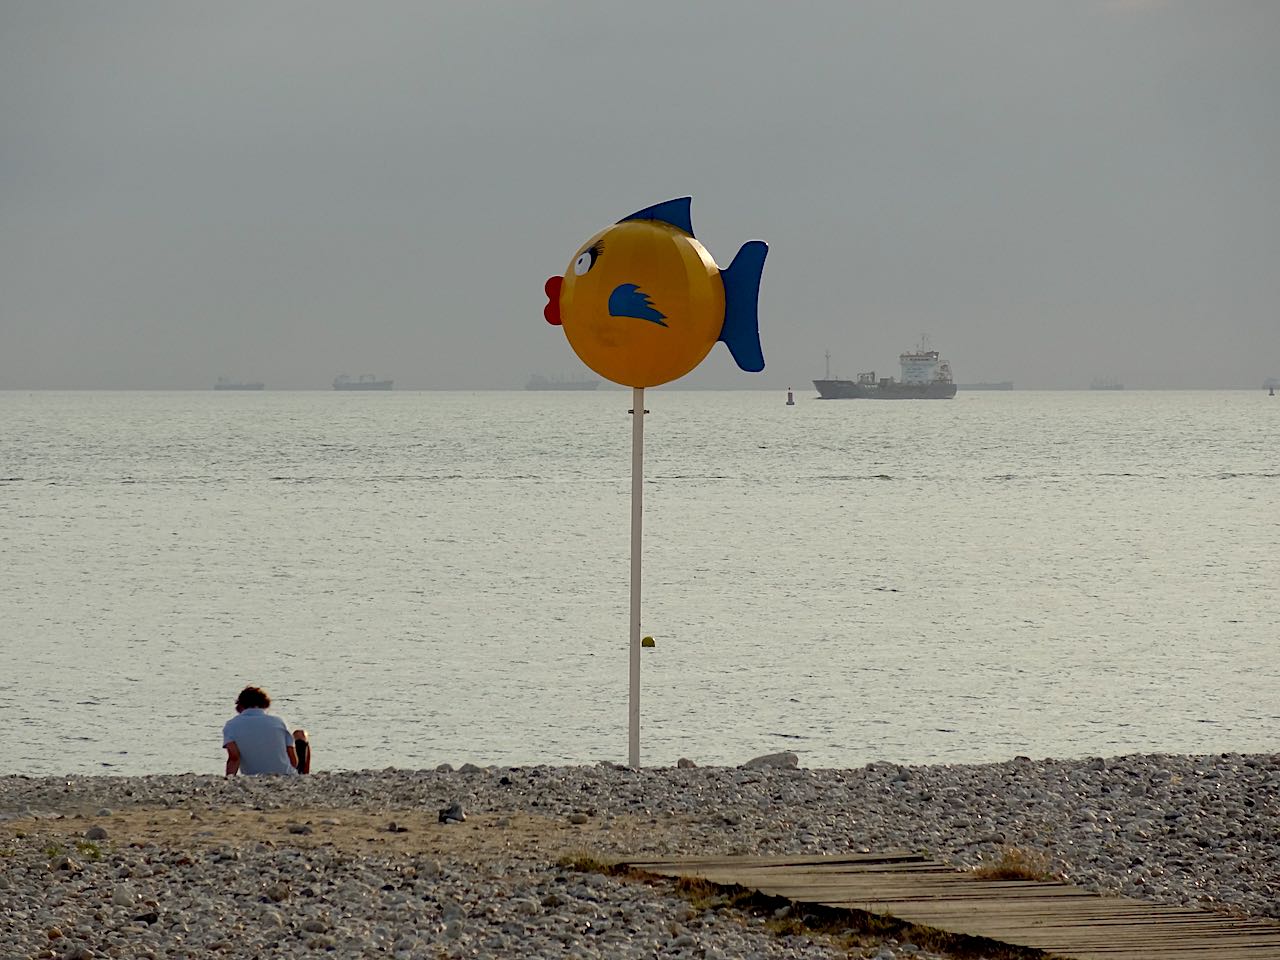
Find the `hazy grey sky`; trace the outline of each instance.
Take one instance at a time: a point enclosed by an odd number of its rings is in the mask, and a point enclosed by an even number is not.
[[[1009,378],[1026,387],[1077,387],[1109,374],[1134,387],[1255,386],[1280,368],[1280,2],[1109,0],[918,2],[260,2],[0,0],[0,387],[208,387],[218,375],[264,380],[272,387],[325,387],[337,373],[378,372],[405,388],[521,387],[529,374],[582,371],[561,331],[542,320],[543,285],[594,231],[645,205],[691,194],[695,232],[722,266],[752,237],[771,243],[760,297],[765,373],[739,373],[722,345],[680,386],[807,387],[830,348],[835,373],[896,372],[896,355],[927,333],[963,381]]]

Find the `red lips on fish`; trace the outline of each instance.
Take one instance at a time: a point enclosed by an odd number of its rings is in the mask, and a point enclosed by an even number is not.
[[[549,324],[556,325],[562,325],[559,308],[560,293],[564,278],[560,276],[553,276],[547,280],[544,288],[549,300],[548,304],[544,307],[544,317]]]

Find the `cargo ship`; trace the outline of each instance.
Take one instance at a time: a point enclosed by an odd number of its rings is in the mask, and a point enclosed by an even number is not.
[[[525,390],[557,390],[588,391],[597,389],[600,381],[591,379],[576,379],[550,378],[537,374],[532,374],[526,384]]]
[[[261,382],[243,382],[231,381],[224,377],[219,377],[214,386],[213,390],[224,391],[259,391],[265,389],[265,384]]]
[[[830,373],[830,352],[826,354],[827,370],[825,379],[812,381],[821,399],[951,399],[956,395],[957,387],[953,380],[949,362],[941,358],[939,352],[922,344],[918,349],[900,354],[901,380],[896,380],[892,377],[878,377],[874,371],[857,374],[857,380],[833,378]]]
[[[392,389],[393,380],[380,380],[371,374],[363,374],[354,380],[343,373],[333,380],[333,389],[344,391],[388,391]]]

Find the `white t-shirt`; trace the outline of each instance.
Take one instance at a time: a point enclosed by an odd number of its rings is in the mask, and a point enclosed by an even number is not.
[[[240,771],[246,775],[269,774],[296,774],[288,756],[287,748],[294,745],[293,736],[282,718],[268,714],[263,708],[247,708],[228,721],[223,727],[223,747],[235,742],[240,755]]]

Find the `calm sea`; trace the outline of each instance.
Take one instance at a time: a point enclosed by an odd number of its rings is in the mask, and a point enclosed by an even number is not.
[[[642,763],[736,764],[768,751],[794,750],[806,766],[855,766],[875,759],[917,763],[1142,752],[1275,751],[1280,738],[1280,401],[1260,391],[963,393],[953,402],[818,401],[802,390],[791,408],[780,393],[657,390],[647,397],[643,632],[656,638],[642,665]],[[220,730],[242,685],[264,684],[288,723],[311,730],[318,769],[627,760],[630,444],[629,391],[591,393],[459,392],[0,392],[0,774],[220,772]]]

